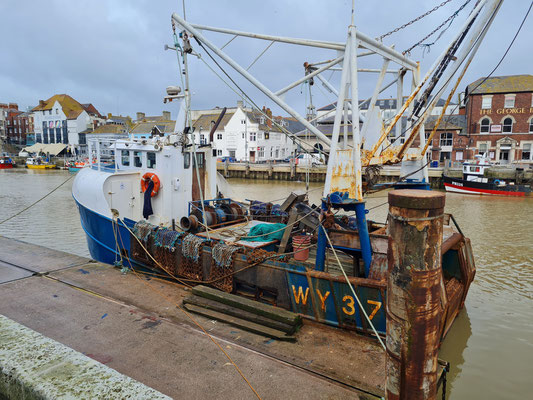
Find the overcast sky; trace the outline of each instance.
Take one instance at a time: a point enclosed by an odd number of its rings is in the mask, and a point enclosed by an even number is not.
[[[163,50],[164,44],[173,44],[170,16],[174,12],[182,13],[182,0],[58,0],[36,1],[1,0],[0,102],[17,102],[23,109],[59,93],[66,93],[83,103],[92,103],[100,112],[134,116],[138,110],[154,116],[167,109],[176,115],[175,107],[162,104],[166,86],[179,83],[179,69],[175,52]],[[186,0],[186,19],[195,23],[255,32],[345,42],[350,17],[351,1],[345,0],[193,0]],[[503,54],[515,33],[529,5],[529,0],[506,0],[484,41],[460,88],[489,73]],[[274,91],[303,76],[303,61],[318,61],[336,57],[332,51],[317,51],[290,45],[274,44],[250,70]],[[370,36],[376,37],[424,13],[442,1],[400,0],[356,0],[356,24],[358,29]],[[193,58],[190,62],[193,109],[235,105],[238,97],[199,60]],[[385,43],[402,51],[424,37],[462,5],[466,0],[454,0],[421,21],[385,39]],[[495,75],[531,74],[533,53],[530,42],[533,32],[530,16],[513,47]],[[412,51],[411,58],[421,61],[423,73],[448,42],[474,5],[472,0],[450,28],[427,53],[418,48]],[[225,48],[229,55],[238,61],[246,68],[265,47],[267,42],[238,38]],[[300,112],[305,113],[306,93],[298,86],[286,97]],[[317,108],[332,101],[334,97],[316,84],[313,88],[313,101]],[[261,106],[273,106],[270,101],[239,79],[244,90]],[[370,96],[376,76],[361,79],[360,97]],[[223,45],[230,36],[206,33],[216,44]],[[378,67],[369,57],[360,60],[360,67]],[[324,74],[336,83],[341,73]],[[205,60],[207,55],[199,48]]]

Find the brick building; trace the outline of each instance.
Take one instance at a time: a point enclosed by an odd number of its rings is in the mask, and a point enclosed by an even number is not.
[[[29,113],[21,111],[16,103],[10,103],[8,104],[0,104],[0,108],[4,115],[4,129],[5,141],[10,144],[26,144],[26,134],[32,131],[33,118]]]
[[[512,76],[491,77],[485,81],[483,77],[468,85],[465,95],[466,103],[465,113],[468,121],[468,136],[469,144],[473,151],[468,158],[473,158],[474,154],[487,153],[492,161],[501,164],[533,164],[533,75],[516,75]]]
[[[445,115],[442,119],[438,127],[428,148],[428,152],[429,156],[432,161],[437,161],[442,164],[447,160],[456,162],[460,162],[473,157],[468,136],[466,131],[467,123],[467,118],[463,115]],[[428,138],[434,128],[438,117],[430,116],[425,124],[425,130],[426,138]]]

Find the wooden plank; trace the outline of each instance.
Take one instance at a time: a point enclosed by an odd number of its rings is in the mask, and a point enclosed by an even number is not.
[[[289,219],[282,238],[278,251],[279,254],[285,253],[285,251],[293,229],[293,225],[297,219],[298,218],[298,214],[297,209],[293,208],[290,213]]]
[[[285,332],[274,329],[258,324],[235,317],[226,314],[211,310],[191,304],[185,304],[184,307],[187,310],[211,319],[215,319],[232,325],[237,327],[257,334],[284,341],[295,341],[296,339],[294,336],[286,335]]]
[[[296,326],[290,325],[261,316],[254,313],[224,304],[216,301],[193,295],[190,295],[183,299],[183,304],[190,304],[226,314],[271,328],[282,331],[288,334],[293,334],[298,327]]]
[[[216,289],[201,285],[198,285],[192,289],[192,293],[198,296],[206,298],[226,304],[244,310],[278,321],[294,326],[301,325],[301,316],[286,310],[234,295],[223,292]]]

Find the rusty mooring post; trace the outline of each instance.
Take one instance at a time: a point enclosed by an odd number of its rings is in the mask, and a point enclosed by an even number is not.
[[[389,193],[388,254],[389,276],[387,286],[386,315],[387,321],[387,376],[386,391],[387,399],[435,399],[437,394],[437,361],[439,341],[440,291],[441,273],[441,252],[445,195],[437,192],[422,190],[394,190]]]

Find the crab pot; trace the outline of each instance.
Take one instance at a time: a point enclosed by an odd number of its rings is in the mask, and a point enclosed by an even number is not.
[[[435,399],[437,394],[437,377],[440,317],[442,312],[440,304],[440,294],[442,278],[441,255],[445,194],[423,190],[394,190],[389,193],[388,250],[388,263],[389,275],[387,286],[386,316],[387,320],[387,372],[386,393],[387,399]]]

